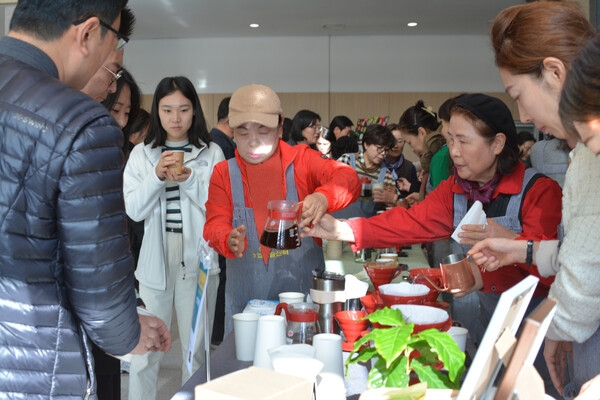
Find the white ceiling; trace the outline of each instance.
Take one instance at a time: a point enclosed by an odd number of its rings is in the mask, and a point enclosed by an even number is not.
[[[135,14],[137,19],[133,39],[183,38],[317,36],[414,35],[487,35],[492,20],[503,8],[526,2],[523,0],[129,0],[129,6]],[[416,28],[407,28],[407,22],[419,22]],[[257,23],[261,26],[256,29],[249,28],[249,23]],[[324,25],[335,25],[330,29],[324,28]],[[334,28],[341,24],[344,28]]]

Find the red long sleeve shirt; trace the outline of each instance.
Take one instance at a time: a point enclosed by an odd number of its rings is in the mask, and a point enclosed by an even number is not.
[[[449,238],[455,229],[453,225],[453,197],[455,193],[464,194],[464,190],[451,177],[444,181],[420,203],[407,210],[401,207],[396,207],[389,211],[368,219],[363,218],[347,221],[355,234],[354,248],[367,248],[372,247],[381,248],[429,242]],[[521,219],[522,231],[517,239],[528,240],[556,239],[558,226],[561,220],[561,211],[562,193],[558,184],[550,178],[540,176],[525,194],[522,202]],[[484,285],[483,291],[501,293],[531,274],[540,277],[540,282],[536,291],[537,296],[546,295],[554,277],[541,279],[536,265],[528,267],[523,263],[500,268],[492,272],[487,271],[482,274]],[[512,195],[520,192],[524,175],[525,167],[520,162],[512,173],[502,178],[494,191],[493,200],[502,194]]]

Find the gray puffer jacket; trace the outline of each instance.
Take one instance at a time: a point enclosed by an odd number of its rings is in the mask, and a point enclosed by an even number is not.
[[[104,107],[83,94],[63,84],[43,71],[0,54],[0,399],[95,398],[95,380],[91,366],[89,338],[109,354],[121,355],[130,352],[138,342],[140,333],[134,292],[133,263],[129,249],[122,191],[123,135]]]

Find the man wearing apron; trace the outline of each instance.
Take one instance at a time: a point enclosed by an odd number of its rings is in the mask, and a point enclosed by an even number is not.
[[[323,269],[325,265],[320,239],[304,238],[299,248],[291,250],[275,250],[261,245],[259,241],[267,218],[267,205],[270,200],[302,201],[301,227],[317,222],[327,212],[334,212],[354,202],[360,194],[361,184],[355,171],[350,167],[330,159],[321,158],[320,153],[304,145],[291,147],[281,140],[279,134],[283,119],[283,115],[278,95],[268,87],[261,85],[248,85],[237,90],[232,96],[229,107],[229,120],[237,147],[235,158],[218,164],[215,168],[210,183],[204,237],[215,250],[227,258],[225,335],[232,331],[232,315],[243,311],[248,301],[252,299],[277,299],[280,292],[291,291],[307,293],[311,287],[313,269]]]

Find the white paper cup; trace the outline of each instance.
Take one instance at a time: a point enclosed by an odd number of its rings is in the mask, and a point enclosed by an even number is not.
[[[241,361],[253,361],[255,349],[258,320],[261,316],[259,314],[251,313],[240,313],[233,315],[234,332],[236,351],[236,358]]]
[[[337,334],[327,333],[322,333],[313,336],[313,346],[315,349],[315,358],[323,362],[324,366],[321,373],[332,373],[338,375],[343,379],[344,374],[343,363],[343,358],[341,336]]]
[[[277,315],[267,315],[259,317],[257,328],[255,350],[253,364],[254,366],[272,370],[273,368],[271,360],[267,350],[286,344],[286,326],[284,317]]]
[[[456,342],[458,346],[461,351],[465,352],[466,346],[466,342],[468,333],[468,329],[461,327],[453,326],[448,330],[448,334],[450,334],[455,342]]]
[[[303,293],[297,292],[283,292],[278,295],[280,303],[285,303],[290,304],[299,303],[304,301],[305,296]]]

